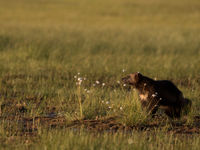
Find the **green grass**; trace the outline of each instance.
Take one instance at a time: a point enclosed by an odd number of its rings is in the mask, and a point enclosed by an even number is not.
[[[113,116],[120,116],[119,122],[128,125],[144,124],[152,121],[142,112],[136,92],[128,92],[127,88],[116,82],[129,73],[138,71],[152,78],[172,80],[193,103],[192,111],[187,118],[188,123],[192,123],[192,116],[200,114],[199,106],[200,74],[200,2],[196,0],[171,0],[167,1],[151,0],[147,1],[141,0],[109,0],[105,1],[99,0],[92,1],[70,0],[34,0],[7,0],[0,2],[0,100],[1,107],[0,112],[1,117],[16,115],[17,111],[15,105],[23,105],[29,110],[23,115],[29,117],[45,115],[54,107],[57,113],[69,120],[80,118],[92,119]],[[189,143],[194,146],[189,148],[197,149],[200,139],[195,135],[190,139],[183,137],[162,134],[159,130],[155,136],[142,133],[125,135],[121,133],[111,135],[107,133],[98,135],[83,132],[75,133],[64,130],[48,131],[42,132],[31,142],[32,148],[51,149],[78,149],[82,148],[97,149],[142,149],[154,149],[158,144],[158,149],[179,149],[186,148],[186,144]],[[2,148],[7,147],[13,140],[9,141],[10,137],[14,136],[13,141],[21,145],[20,138],[16,137],[9,126],[5,128],[2,122],[0,132],[3,137],[0,141]],[[85,78],[80,87],[80,94],[76,83],[78,77]],[[135,142],[130,145],[126,144],[129,138],[133,138]],[[97,80],[101,84],[96,84]]]
[[[71,131],[63,129],[58,129],[60,130],[42,131],[40,134],[40,142],[37,138],[11,136],[11,137],[4,139],[4,143],[1,147],[4,149],[48,149],[52,150],[57,149],[76,149],[74,150],[83,149],[91,150],[98,149],[107,149],[111,150],[120,149],[130,149],[149,150],[160,149],[164,150],[173,149],[188,149],[195,150],[199,149],[199,145],[200,139],[198,135],[175,135],[171,133],[166,133],[162,131],[156,130],[152,132],[132,132],[124,134],[125,133],[110,133],[106,132],[100,133],[92,133],[84,130],[78,131]],[[12,142],[12,145],[8,145],[8,144]]]

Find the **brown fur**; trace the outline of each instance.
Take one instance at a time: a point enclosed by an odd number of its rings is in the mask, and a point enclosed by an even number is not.
[[[134,74],[130,74],[122,79],[123,82],[131,85],[138,91],[141,103],[143,108],[145,108],[149,113],[154,114],[155,114],[158,109],[159,108],[165,111],[165,112],[169,117],[174,118],[180,118],[182,114],[187,114],[190,108],[192,103],[189,99],[184,98],[182,93],[171,81],[165,80],[159,80],[157,81],[142,75],[143,74],[137,73],[132,73]]]

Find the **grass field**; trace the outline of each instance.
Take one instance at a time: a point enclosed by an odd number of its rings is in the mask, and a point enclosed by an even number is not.
[[[199,132],[200,120],[197,119],[200,114],[200,22],[200,0],[171,0],[167,1],[155,0],[83,0],[4,0],[0,0],[0,119],[0,149],[130,149],[198,149],[200,143]],[[155,120],[148,117],[141,109],[137,93],[121,83],[121,78],[126,75],[137,71],[152,78],[172,80],[183,92],[185,97],[191,99],[193,103],[191,113],[180,120],[170,120],[160,111],[161,119]],[[84,124],[77,128],[68,128],[69,124],[75,120],[104,120],[110,118],[115,118],[114,123],[120,126],[134,128],[133,130],[113,132],[107,129],[100,132],[85,129]],[[57,119],[56,126],[48,126],[49,122],[43,124],[37,123],[37,119],[42,120],[46,117],[55,119],[61,117],[62,126]],[[23,123],[31,122],[31,127],[27,130]],[[143,126],[148,126],[147,130],[136,130]],[[186,129],[190,133],[185,135]],[[155,122],[156,126],[150,127]],[[180,130],[180,134],[175,134]]]

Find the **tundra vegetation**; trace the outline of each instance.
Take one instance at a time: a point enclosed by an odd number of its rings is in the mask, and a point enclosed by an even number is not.
[[[200,0],[170,0],[166,1],[156,0],[97,0],[93,1],[87,0],[11,0],[0,0],[0,7],[0,137],[0,149],[160,149],[199,149],[200,141],[199,135],[200,131],[200,64]],[[123,76],[137,71],[152,78],[172,80],[186,97],[192,100],[192,108],[190,113],[180,119],[171,120],[161,111],[157,113],[157,117],[153,118],[149,117],[142,109],[139,102],[137,93],[127,85],[120,82]]]

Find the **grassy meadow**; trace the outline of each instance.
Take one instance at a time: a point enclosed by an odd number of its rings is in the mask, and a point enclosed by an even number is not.
[[[134,130],[127,133],[104,131],[99,133],[84,129],[69,129],[65,126],[75,120],[95,120],[113,117],[117,117],[117,122],[125,126],[137,126],[151,124],[155,120],[149,117],[142,110],[139,103],[137,93],[121,82],[121,78],[129,73],[139,72],[152,78],[172,80],[183,92],[184,96],[192,100],[192,109],[189,115],[174,121],[177,123],[185,121],[187,125],[191,125],[195,121],[194,116],[200,116],[200,18],[200,0],[171,0],[167,1],[157,0],[75,0],[0,0],[0,128],[0,149],[160,149],[199,149],[200,139],[198,134],[175,134],[167,130],[172,127],[172,121],[161,112],[157,112],[162,115],[162,128],[156,128],[149,131],[138,131]],[[20,124],[20,118],[31,118],[52,115],[65,118],[64,127],[49,128],[40,124],[36,126],[37,130],[33,135],[22,133],[23,128]]]

